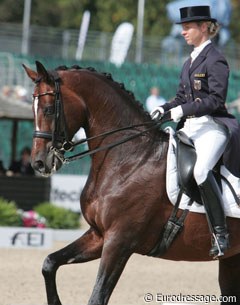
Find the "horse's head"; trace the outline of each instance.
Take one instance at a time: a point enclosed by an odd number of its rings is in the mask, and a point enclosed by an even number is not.
[[[35,129],[33,137],[32,156],[32,165],[34,169],[38,171],[43,175],[49,175],[60,168],[62,165],[62,159],[64,152],[71,148],[71,143],[70,141],[74,134],[81,126],[76,126],[75,121],[67,124],[65,117],[66,113],[74,112],[74,107],[71,103],[63,105],[62,89],[60,94],[61,79],[56,71],[48,72],[40,62],[36,62],[37,71],[33,71],[24,65],[23,66],[27,74],[32,80],[36,84],[33,93],[33,103],[34,121]]]
[[[101,144],[109,144],[114,141],[116,137],[120,138],[122,136],[128,137],[129,132],[133,134],[133,129],[125,126],[141,126],[144,130],[148,124],[152,124],[150,116],[146,114],[142,106],[135,100],[133,95],[122,86],[106,74],[99,73],[89,68],[83,69],[75,65],[69,69],[62,66],[53,71],[47,71],[41,63],[36,62],[36,72],[24,66],[25,71],[35,84],[33,95],[33,107],[35,126],[34,136],[32,150],[32,167],[43,175],[49,175],[60,168],[64,160],[63,156],[65,151],[71,148],[71,139],[81,126],[84,128],[88,137],[88,145],[91,152]],[[122,130],[121,135],[113,131],[104,137],[98,137],[110,130]],[[130,156],[135,149],[135,143],[127,149]],[[145,142],[144,137],[142,146],[145,151]]]

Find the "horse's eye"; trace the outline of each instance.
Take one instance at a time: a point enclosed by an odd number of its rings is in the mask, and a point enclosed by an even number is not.
[[[54,109],[55,111],[54,106],[46,106],[43,111],[44,115],[47,116],[52,116],[54,113]]]

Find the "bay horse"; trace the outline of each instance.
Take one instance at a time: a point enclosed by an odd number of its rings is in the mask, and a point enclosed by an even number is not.
[[[33,106],[35,131],[32,148],[32,166],[43,175],[49,175],[62,166],[64,158],[64,152],[72,147],[71,140],[80,127],[84,127],[88,140],[88,145],[91,156],[91,169],[85,186],[81,195],[81,211],[90,227],[81,237],[62,249],[47,256],[43,264],[42,272],[45,280],[48,305],[61,305],[57,290],[56,279],[57,269],[63,265],[81,263],[101,258],[95,285],[88,304],[95,305],[106,305],[121,275],[128,260],[133,253],[150,256],[151,251],[158,242],[162,231],[173,209],[166,192],[166,157],[168,146],[168,135],[162,130],[148,127],[154,122],[130,93],[107,74],[97,72],[93,69],[74,67],[61,67],[49,72],[40,62],[36,62],[36,71],[24,66],[26,72],[35,84],[33,95]],[[211,239],[205,214],[189,212],[183,229],[166,253],[154,256],[164,259],[179,261],[209,261],[213,259],[208,255],[211,244]],[[227,218],[231,247],[219,261],[219,283],[222,296],[234,296],[240,305],[240,220],[233,218]],[[223,304],[237,304],[234,300]],[[109,132],[117,128],[118,132]]]

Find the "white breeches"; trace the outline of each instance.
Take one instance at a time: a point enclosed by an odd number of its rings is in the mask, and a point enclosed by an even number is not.
[[[208,116],[204,116],[199,118],[193,118],[187,119],[182,130],[187,136],[193,140],[195,146],[197,157],[196,163],[194,169],[194,177],[198,185],[199,185],[205,181],[207,177],[209,171],[212,170],[222,155],[226,147],[227,143],[227,132],[225,128],[214,121],[212,117]]]

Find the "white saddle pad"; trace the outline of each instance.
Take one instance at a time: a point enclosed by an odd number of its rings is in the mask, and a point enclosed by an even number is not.
[[[175,140],[173,136],[175,132],[171,127],[168,127],[164,130],[170,134],[169,146],[167,158],[167,172],[166,177],[167,193],[170,200],[173,205],[175,205],[179,191],[179,187],[178,183],[177,174],[176,155],[175,154],[176,148],[176,144]],[[233,196],[231,191],[227,185],[223,180],[222,182],[224,207],[225,215],[231,217],[240,218],[240,208],[237,204]],[[223,166],[221,168],[221,174],[226,177],[231,184],[235,190],[236,193],[239,197],[240,191],[240,179],[234,176]],[[205,213],[204,207],[195,202],[189,208],[190,212]],[[183,194],[179,207],[181,209],[186,209],[189,202],[189,198],[187,195]]]

